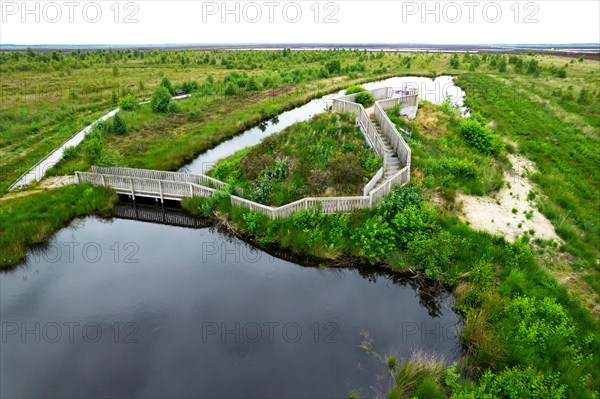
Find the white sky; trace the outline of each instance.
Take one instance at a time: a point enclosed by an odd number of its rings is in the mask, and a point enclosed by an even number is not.
[[[554,43],[600,43],[600,1],[426,1],[314,1],[170,1],[160,0],[128,1],[105,0],[87,1],[2,1],[0,3],[0,44],[175,44],[260,43],[424,43],[447,44]],[[132,22],[125,23],[126,16],[133,13]],[[325,22],[326,16],[333,13],[330,23]],[[224,14],[224,9],[234,10],[231,14]],[[423,13],[427,7],[431,14]]]

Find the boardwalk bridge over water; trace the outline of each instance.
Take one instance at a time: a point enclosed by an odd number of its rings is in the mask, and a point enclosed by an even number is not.
[[[399,97],[392,98],[395,92],[391,87],[369,91],[375,100],[374,106],[367,110],[360,104],[355,102],[356,94],[347,95],[333,100],[332,108],[334,112],[353,113],[356,117],[356,122],[365,136],[366,141],[382,159],[384,165],[364,188],[362,196],[342,197],[315,197],[305,198],[280,207],[271,207],[243,198],[243,190],[235,189],[230,197],[232,205],[249,208],[253,211],[263,213],[271,218],[286,217],[299,210],[318,208],[324,213],[345,212],[374,206],[397,185],[406,185],[410,180],[411,150],[395,125],[386,114],[386,110],[399,106],[402,114],[414,119],[418,106],[418,94],[416,90],[403,91]],[[92,172],[76,172],[77,182],[110,187],[120,194],[129,195],[133,200],[137,197],[149,197],[163,202],[167,200],[180,200],[190,197],[211,197],[216,192],[227,188],[228,184],[205,175],[141,169],[92,166]]]

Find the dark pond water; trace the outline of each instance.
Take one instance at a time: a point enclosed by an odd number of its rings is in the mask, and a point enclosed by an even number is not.
[[[0,397],[110,397],[287,398],[346,397],[352,389],[369,398],[386,389],[385,368],[376,354],[406,356],[417,348],[453,359],[458,356],[455,317],[449,307],[452,298],[429,290],[413,280],[404,280],[374,271],[349,269],[327,269],[275,257],[172,210],[122,204],[115,212],[121,217],[176,224],[171,225],[116,218],[109,221],[88,217],[57,233],[46,248],[30,253],[24,265],[0,275],[0,318],[1,324]],[[368,353],[360,345],[368,340],[376,353]]]

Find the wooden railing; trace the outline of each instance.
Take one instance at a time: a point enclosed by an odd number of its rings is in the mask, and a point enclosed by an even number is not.
[[[192,183],[212,188],[221,189],[228,187],[228,184],[206,175],[188,173],[154,170],[114,167],[92,166],[92,172],[100,174],[133,177],[145,179],[151,179],[167,181],[175,181]],[[236,187],[236,193],[243,196],[243,190]]]
[[[405,167],[383,184],[364,196],[340,197],[309,197],[278,207],[271,207],[233,195],[230,196],[231,204],[235,206],[246,207],[255,212],[262,213],[273,219],[290,216],[291,214],[300,210],[317,209],[326,214],[341,212],[348,212],[358,209],[365,209],[377,204],[397,184],[406,184],[408,181]],[[188,182],[179,182],[168,180],[161,180],[83,172],[76,172],[77,182],[82,183],[86,182],[94,185],[110,187],[120,194],[130,195],[134,200],[136,196],[156,198],[163,200],[180,200],[187,197],[212,197],[218,190]]]
[[[377,183],[383,178],[384,174],[384,167],[383,167],[378,170],[378,171],[364,188],[363,191],[363,195],[366,196],[375,188]]]
[[[117,193],[131,195],[134,200],[136,196],[142,196],[161,199],[162,202],[166,199],[177,200],[187,197],[210,197],[215,193],[215,189],[189,182],[181,182],[169,180],[162,180],[102,174],[83,172],[76,172],[77,183],[87,182],[94,185],[112,187]]]
[[[389,118],[386,113],[382,108],[379,103],[375,103],[375,117],[379,124],[382,132],[385,135],[393,149],[396,153],[403,164],[410,167],[411,161],[411,150],[398,131],[394,123]]]
[[[357,116],[357,122],[365,136],[382,160],[384,169],[386,169],[387,165],[386,149],[385,144],[377,132],[375,125],[372,122],[370,118],[361,104],[351,102],[341,99],[334,99],[332,108],[334,112],[351,113]],[[343,97],[344,98],[352,97],[356,95],[351,95]]]
[[[411,149],[397,129],[395,125],[390,119],[385,111],[393,108],[398,105],[403,106],[418,106],[418,94],[386,100],[376,102],[374,108],[375,117],[381,128],[381,130],[388,140],[401,161],[407,168],[408,180],[410,180],[411,160]]]

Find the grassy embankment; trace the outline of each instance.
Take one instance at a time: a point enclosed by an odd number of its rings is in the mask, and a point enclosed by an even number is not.
[[[591,397],[599,387],[597,354],[600,348],[598,326],[579,302],[541,268],[530,248],[528,235],[512,243],[483,232],[474,231],[456,217],[453,197],[456,190],[487,194],[501,185],[502,166],[505,162],[498,132],[484,131],[489,147],[465,137],[463,126],[477,120],[481,127],[488,124],[477,114],[465,122],[450,108],[423,104],[418,120],[409,124],[391,113],[396,122],[412,129],[414,138],[408,140],[415,154],[413,187],[396,190],[374,209],[345,214],[324,215],[314,211],[301,211],[288,218],[272,221],[262,215],[240,208],[231,208],[226,192],[212,199],[192,199],[184,202],[184,207],[193,214],[216,216],[259,245],[275,245],[300,253],[308,253],[321,258],[338,260],[359,258],[380,264],[393,270],[419,274],[442,281],[452,287],[456,296],[456,311],[465,319],[461,339],[466,355],[451,369],[435,360],[416,358],[406,361],[390,360],[390,397],[483,397],[488,394],[497,397]],[[439,195],[445,198],[445,206],[429,204],[426,199]]]
[[[210,174],[214,177],[245,190],[245,197],[266,205],[280,206],[308,196],[330,196],[363,195],[363,188],[382,165],[382,161],[374,151],[369,148],[362,133],[348,114],[325,113],[314,117],[311,121],[294,124],[278,134],[267,137],[258,145],[241,151],[218,162]]]
[[[14,265],[23,260],[26,254],[27,247],[43,244],[59,229],[65,226],[76,217],[82,217],[90,214],[109,215],[113,204],[117,201],[117,196],[112,190],[86,185],[75,185],[49,190],[9,200],[0,201],[0,269]]]
[[[591,98],[578,101],[580,94],[572,95],[574,90],[562,89],[559,84],[548,86],[548,79],[539,79],[545,90],[540,90],[535,83],[531,86],[519,80],[515,82],[481,74],[467,74],[460,77],[459,82],[468,94],[467,99],[469,106],[493,120],[500,134],[514,145],[519,152],[536,163],[539,172],[532,178],[540,186],[542,197],[539,209],[553,224],[558,234],[565,242],[563,251],[572,255],[561,265],[547,263],[551,267],[584,272],[585,280],[596,294],[600,294],[599,262],[600,244],[600,200],[598,194],[600,190],[600,131],[599,127],[600,111],[598,104],[600,92],[590,92]]]

